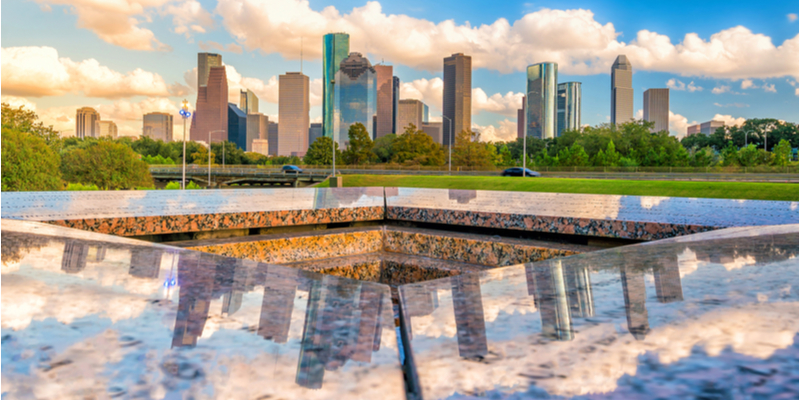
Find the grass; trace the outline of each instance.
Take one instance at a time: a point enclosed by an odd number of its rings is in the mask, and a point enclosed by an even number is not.
[[[374,186],[488,190],[598,194],[649,196],[685,197],[741,199],[798,201],[798,184],[782,183],[728,182],[653,181],[586,179],[534,178],[478,176],[429,176],[407,175],[344,175],[344,187]],[[328,187],[327,182],[317,187]]]

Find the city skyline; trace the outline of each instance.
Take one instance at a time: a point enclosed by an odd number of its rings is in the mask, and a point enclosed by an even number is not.
[[[621,15],[609,14],[607,7],[577,4],[552,5],[553,9],[527,9],[521,5],[504,5],[484,16],[469,14],[470,6],[434,18],[386,3],[372,14],[365,13],[363,4],[290,4],[302,13],[318,15],[324,6],[333,5],[341,14],[358,19],[407,15],[414,22],[432,21],[432,29],[439,30],[449,17],[459,30],[449,43],[412,51],[400,36],[385,41],[386,35],[371,35],[356,21],[348,25],[324,25],[322,32],[306,36],[299,27],[297,41],[288,38],[265,49],[254,43],[251,27],[242,27],[240,34],[225,22],[231,20],[218,3],[199,4],[215,27],[198,25],[207,32],[192,31],[190,22],[183,23],[192,38],[171,31],[173,20],[155,17],[152,23],[141,22],[139,26],[171,51],[159,51],[156,41],[150,41],[153,51],[131,49],[131,45],[100,36],[99,28],[79,28],[75,15],[64,15],[60,10],[81,12],[78,6],[49,5],[44,12],[35,4],[12,4],[10,10],[25,9],[55,26],[64,34],[22,36],[14,33],[15,20],[4,19],[3,64],[3,99],[14,104],[33,104],[43,120],[68,134],[75,129],[75,110],[84,106],[94,107],[103,118],[117,122],[120,135],[141,134],[142,116],[149,112],[176,112],[181,99],[195,100],[198,75],[194,70],[197,53],[211,51],[222,55],[228,72],[229,90],[237,96],[243,88],[251,89],[261,100],[260,111],[277,121],[277,76],[299,69],[300,37],[304,39],[304,72],[310,79],[311,122],[321,121],[321,35],[330,32],[348,32],[351,50],[361,52],[374,64],[391,64],[400,80],[400,99],[417,98],[431,106],[431,121],[441,121],[442,59],[458,51],[472,56],[472,129],[483,130],[483,140],[512,140],[516,135],[516,110],[520,107],[527,65],[551,60],[559,63],[559,81],[582,81],[582,124],[594,125],[609,121],[609,69],[617,55],[626,54],[633,64],[634,118],[642,118],[642,95],[648,87],[670,87],[670,127],[673,134],[684,134],[688,125],[714,119],[718,115],[730,122],[752,117],[775,118],[797,123],[797,21],[786,15],[797,14],[797,4],[771,4],[768,10],[743,13],[740,6],[724,12],[712,22],[699,27],[689,24],[665,27],[669,14],[643,17],[635,24]],[[521,35],[526,15],[544,20],[581,21],[587,32],[611,34],[613,39],[598,39],[601,47],[574,49],[561,43],[556,49],[531,34],[510,38],[508,46],[519,49],[517,62],[497,43],[478,42],[473,47],[462,38],[475,34],[482,23],[486,29],[505,17],[515,35]],[[710,48],[712,40],[719,47],[747,41],[753,53],[744,54],[731,46],[726,66]],[[688,34],[697,51],[707,57],[701,67],[685,59]],[[667,41],[659,42],[674,61],[656,58],[652,41],[660,35]],[[32,79],[49,68],[64,69],[48,79]],[[81,37],[82,49],[66,43],[66,39]],[[26,68],[34,55],[41,56],[38,68]],[[514,47],[517,40],[529,48]],[[93,68],[107,74],[86,72]],[[64,75],[65,82],[51,81]],[[761,42],[748,42],[761,35]],[[466,21],[476,28],[466,28]]]

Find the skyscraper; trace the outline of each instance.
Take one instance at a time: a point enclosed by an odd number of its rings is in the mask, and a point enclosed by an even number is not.
[[[462,53],[457,53],[445,58],[444,59],[444,72],[443,105],[442,110],[445,117],[443,120],[445,132],[451,132],[449,124],[453,123],[452,130],[452,134],[456,135],[463,130],[471,130],[471,56],[467,56]],[[450,145],[450,135],[445,135],[443,144]]]
[[[278,134],[279,124],[270,120],[268,123],[268,133],[267,137],[268,141],[268,149],[269,155],[273,156],[278,155],[278,148],[279,138]]]
[[[228,118],[227,141],[234,143],[240,150],[247,151],[247,115],[233,103],[228,103]]]
[[[394,90],[393,67],[388,65],[376,65],[374,68],[376,72],[377,100],[377,111],[376,130],[372,139],[376,139],[394,132],[393,118],[394,110]]]
[[[90,107],[84,107],[77,110],[76,117],[76,127],[75,136],[81,139],[88,137],[97,137],[96,127],[96,123],[100,118],[99,112]]]
[[[557,105],[557,136],[561,136],[561,133],[565,130],[579,130],[581,125],[581,82],[566,82],[558,84]]]
[[[658,89],[649,89],[644,92],[643,101],[644,120],[656,123],[651,129],[651,132],[669,131],[669,89],[665,88]]]
[[[397,76],[393,76],[393,120],[392,125],[393,123],[393,133],[399,133],[398,131],[399,129],[397,123],[399,102],[400,82],[399,78]]]
[[[323,105],[322,109],[323,123],[323,135],[329,137],[333,137],[334,127],[334,88],[336,76],[339,70],[341,63],[349,54],[349,34],[345,33],[330,33],[323,36]]]
[[[348,142],[348,133],[350,126],[356,123],[360,123],[364,125],[370,137],[373,137],[373,119],[377,112],[377,97],[376,72],[367,58],[363,57],[361,53],[353,52],[342,62],[335,78],[334,113],[334,138],[341,148]]]
[[[610,113],[611,123],[615,124],[627,122],[633,119],[633,99],[632,76],[632,66],[625,55],[619,55],[613,65],[611,71],[611,109]]]
[[[398,112],[398,124],[399,133],[403,133],[407,127],[411,124],[415,126],[417,130],[421,130],[424,119],[424,113],[425,105],[421,101],[414,99],[404,99],[399,101]]]
[[[228,117],[228,89],[226,71],[225,66],[215,67],[210,67],[207,83],[207,85],[199,87],[195,113],[193,114],[190,132],[190,139],[193,141],[208,141],[211,132],[211,142],[219,142],[227,139]]]
[[[247,114],[247,128],[246,143],[247,147],[244,151],[253,151],[253,142],[256,140],[267,140],[268,130],[268,125],[269,121],[268,117],[260,113]]]
[[[525,128],[525,102],[526,96],[522,96],[521,108],[517,110],[517,137],[522,139],[524,134]]]
[[[318,138],[322,136],[322,124],[320,123],[311,123],[309,129],[309,139],[308,137],[309,147]]]
[[[423,122],[419,129],[428,134],[432,138],[434,142],[441,144],[443,137],[442,138],[443,132],[443,122]]]
[[[555,122],[556,112],[556,86],[558,69],[558,65],[553,62],[545,62],[528,66],[527,71],[526,130],[526,134],[533,137],[541,139],[555,138],[556,130]]]
[[[173,137],[173,117],[170,113],[152,112],[143,116],[143,130],[142,135],[149,137],[155,140],[160,140],[167,142],[174,140]]]
[[[116,123],[112,121],[98,120],[96,123],[95,131],[98,137],[109,137],[115,139],[118,137],[118,129]]]
[[[222,66],[222,59],[221,55],[212,53],[198,53],[198,72],[197,70],[198,82],[197,87],[198,89],[203,86],[206,86],[209,78],[210,68],[213,67],[218,67]]]
[[[295,155],[303,156],[308,148],[309,111],[310,107],[309,100],[309,77],[299,72],[289,72],[279,76],[279,102],[278,155],[286,156]]]
[[[240,90],[240,101],[239,108],[246,114],[255,114],[259,112],[259,99],[250,89]]]

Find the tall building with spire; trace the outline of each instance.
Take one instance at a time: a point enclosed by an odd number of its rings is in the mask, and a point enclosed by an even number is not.
[[[443,127],[446,132],[450,132],[451,128],[448,124],[452,123],[452,135],[454,136],[464,130],[471,130],[471,56],[464,55],[463,53],[457,53],[445,58],[444,59],[444,69],[443,73],[444,79],[442,114],[447,118],[443,118]],[[450,145],[450,135],[445,135],[443,145]]]
[[[611,108],[610,113],[611,123],[615,124],[627,122],[633,119],[633,99],[632,76],[632,66],[625,55],[619,55],[612,66],[611,73]]]
[[[336,75],[338,73],[341,63],[349,54],[349,34],[345,33],[330,33],[323,36],[323,104],[322,108],[323,128],[323,135],[329,137],[333,137],[334,127],[334,91]]]
[[[389,65],[376,65],[374,68],[376,72],[377,98],[377,112],[376,125],[373,140],[394,132],[394,95],[393,72],[393,67]]]
[[[527,71],[527,89],[525,109],[526,123],[526,134],[532,137],[542,139],[554,138],[556,133],[556,101],[558,65],[553,62],[544,62],[528,66]]]
[[[100,115],[96,110],[90,107],[84,107],[77,110],[76,115],[76,127],[75,136],[78,138],[83,139],[87,137],[97,137],[98,135],[96,122],[100,120]]]
[[[192,117],[190,132],[190,141],[209,141],[209,133],[211,142],[218,142],[227,140],[228,134],[228,86],[225,66],[214,66],[209,68],[207,84],[199,86],[195,112]]]

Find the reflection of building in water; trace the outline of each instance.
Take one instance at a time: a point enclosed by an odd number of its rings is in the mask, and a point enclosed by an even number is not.
[[[404,304],[412,304],[403,311],[408,313],[408,317],[418,317],[432,314],[439,305],[437,292],[434,287],[423,284],[407,285],[403,287],[403,300]],[[412,326],[406,327],[409,339],[413,339],[413,335]]]
[[[327,276],[321,281],[312,281],[310,289],[297,372],[295,381],[304,388],[321,389],[325,370],[333,371],[344,365],[348,359],[368,362],[371,358],[371,352],[379,349],[380,341],[381,307],[383,294],[378,286],[341,281]]]
[[[134,247],[131,251],[130,265],[129,274],[136,277],[147,278],[158,278],[160,269],[163,252],[163,250],[150,248]]]
[[[457,332],[459,355],[466,358],[479,357],[485,356],[488,352],[484,313],[480,288],[479,274],[464,274],[452,278],[452,293]]]
[[[574,318],[582,318],[594,316],[593,299],[589,268],[584,266],[579,266],[571,267],[567,266],[564,271],[564,275],[568,292],[571,315]]]
[[[104,246],[94,246],[90,248],[89,256],[90,254],[89,261],[94,262],[100,262],[104,260],[106,255],[106,247]]]
[[[258,330],[259,335],[268,340],[272,340],[276,343],[287,343],[292,313],[298,284],[297,283],[298,270],[283,268],[268,268],[264,289],[264,294]]]
[[[195,253],[180,253],[178,261],[178,280],[180,284],[179,295],[179,301],[173,337],[172,347],[196,346],[197,338],[202,334],[208,314],[214,287],[215,279],[210,279],[214,274],[217,264],[213,258]]]
[[[663,303],[667,303],[679,301],[683,301],[680,273],[677,259],[664,259],[659,266],[654,267],[654,277],[657,296],[659,302]]]
[[[466,190],[448,189],[448,199],[453,200],[457,200],[457,203],[462,204],[467,204],[473,199],[477,198],[477,190]]]
[[[258,263],[255,261],[243,259],[236,260],[236,266],[233,272],[233,280],[230,292],[223,294],[222,314],[232,315],[239,310],[242,304],[243,293],[251,291],[255,285],[255,277],[254,276]]]
[[[80,241],[66,241],[62,261],[62,271],[72,274],[82,271],[86,266],[87,258],[89,250],[89,246]]]
[[[564,341],[573,339],[572,322],[563,269],[560,260],[554,260],[545,265],[534,267],[532,273],[535,283],[537,304],[542,322],[542,335],[547,338]],[[532,274],[526,274],[529,278]]]
[[[627,320],[629,332],[638,340],[643,340],[649,331],[649,327],[648,316],[645,302],[646,296],[644,274],[641,268],[626,266],[621,266],[620,269]]]
[[[385,187],[384,190],[384,196],[387,198],[391,197],[395,197],[399,195],[399,189],[396,187]]]

